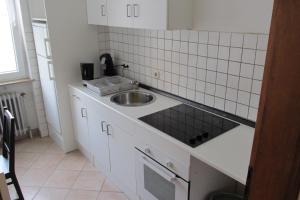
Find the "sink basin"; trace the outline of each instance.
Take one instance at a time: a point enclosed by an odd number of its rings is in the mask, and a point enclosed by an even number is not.
[[[155,101],[155,96],[152,94],[144,92],[136,91],[127,91],[129,92],[120,93],[112,96],[110,100],[115,103],[122,106],[128,106],[132,107],[141,106],[147,105]]]

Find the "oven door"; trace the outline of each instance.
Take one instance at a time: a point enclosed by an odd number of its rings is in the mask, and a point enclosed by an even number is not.
[[[136,152],[136,159],[137,181],[137,189],[138,195],[140,200],[188,200],[189,183],[184,180],[151,158],[138,150]]]

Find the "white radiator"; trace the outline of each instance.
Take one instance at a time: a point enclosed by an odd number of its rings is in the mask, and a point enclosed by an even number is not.
[[[15,118],[15,135],[18,136],[24,136],[28,133],[29,133],[31,137],[31,130],[28,124],[25,116],[26,116],[25,108],[24,103],[24,99],[25,93],[20,93],[12,92],[14,93],[10,93],[0,94],[0,118],[1,116],[0,125],[1,130],[3,129],[2,118],[3,120],[4,107],[7,107],[8,109],[12,114]]]

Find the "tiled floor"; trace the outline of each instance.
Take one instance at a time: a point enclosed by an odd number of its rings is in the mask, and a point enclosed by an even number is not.
[[[17,142],[16,147],[16,173],[26,200],[108,200],[127,200],[126,196],[110,182],[108,180],[101,172],[94,168],[84,156],[80,152],[76,151],[65,155],[62,150],[49,138],[34,138]],[[12,198],[16,195],[13,187],[9,187]]]

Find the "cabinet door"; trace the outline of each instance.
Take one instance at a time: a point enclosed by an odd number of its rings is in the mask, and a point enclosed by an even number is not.
[[[94,101],[91,99],[89,99],[87,104],[88,106],[88,112],[89,120],[88,118],[89,134],[90,138],[91,152],[95,166],[100,169],[107,173],[110,171],[109,154],[108,140],[108,136],[106,130],[106,123],[103,118],[103,116],[106,116],[106,112],[107,112],[99,103],[99,102]]]
[[[109,15],[108,19],[108,23],[110,26],[125,27],[132,27],[133,23],[133,11],[132,0],[108,0],[108,11]]]
[[[133,26],[136,28],[157,29],[162,30],[167,29],[167,14],[168,16],[167,9],[167,0],[134,0],[133,7],[133,14],[134,22]]]
[[[107,9],[107,1],[105,0],[87,0],[87,10],[88,20],[88,24],[101,25],[107,25],[108,16],[106,15],[108,14]]]
[[[56,132],[60,134],[61,132],[59,114],[57,100],[56,86],[55,79],[53,71],[53,67],[51,61],[41,56],[37,56],[38,59],[39,71],[41,83],[42,92],[44,101],[45,111],[47,122],[54,128]]]
[[[116,126],[108,125],[109,143],[110,155],[111,169],[111,173],[114,178],[120,183],[120,185],[125,187],[124,189],[125,191],[130,190],[134,195],[136,191],[136,183],[134,155],[134,145],[132,144],[133,138],[122,130]]]
[[[89,153],[90,151],[88,126],[87,119],[88,121],[87,108],[85,104],[84,99],[75,93],[71,93],[71,102],[73,125],[75,136],[79,145],[87,152],[83,152],[85,153]]]
[[[35,45],[37,54],[41,56],[46,58],[51,59],[51,54],[50,41],[48,36],[48,32],[46,24],[34,24],[33,26],[33,30]]]

